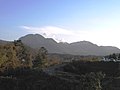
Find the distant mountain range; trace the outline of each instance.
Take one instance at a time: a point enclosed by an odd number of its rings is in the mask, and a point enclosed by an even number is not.
[[[70,44],[68,43],[64,43],[62,42],[58,43],[54,40],[51,38],[45,38],[42,36],[38,34],[29,34],[20,38],[19,39],[26,45],[30,47],[35,49],[39,49],[41,47],[45,47],[48,51],[50,53],[68,54],[77,55],[94,55],[101,56],[108,55],[114,53],[120,53],[120,49],[116,47],[110,46],[99,46],[88,41],[83,41],[71,43]],[[0,44],[2,44],[6,43],[6,41],[0,40]]]
[[[56,53],[65,54],[80,55],[107,55],[113,53],[120,53],[120,49],[116,47],[108,46],[99,46],[88,41],[83,41],[71,43],[70,44],[66,43],[58,43],[54,40],[51,38],[45,38],[42,36],[38,34],[29,34],[25,36],[20,38],[24,44],[33,48],[37,48],[35,49],[42,47],[42,46],[46,48],[47,49],[49,53]]]

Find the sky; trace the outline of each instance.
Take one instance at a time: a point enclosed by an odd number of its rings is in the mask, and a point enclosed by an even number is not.
[[[120,6],[120,0],[0,0],[0,39],[5,40],[14,40],[18,39],[22,36],[29,34],[40,34],[47,38],[52,38],[56,40],[58,42],[69,42],[67,43],[86,40],[84,41],[89,41],[98,45],[107,46],[115,46],[119,48],[120,48],[120,39],[119,41],[120,35]]]

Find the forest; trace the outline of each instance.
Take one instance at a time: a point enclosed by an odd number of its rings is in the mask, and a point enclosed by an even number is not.
[[[2,45],[0,45],[0,90],[120,90],[120,66],[119,62],[109,61],[110,62],[100,61],[101,57],[97,56],[80,56],[56,54],[49,54],[45,47],[42,47],[36,50],[33,49],[25,45],[20,41],[22,40],[17,40],[13,42],[12,42]]]

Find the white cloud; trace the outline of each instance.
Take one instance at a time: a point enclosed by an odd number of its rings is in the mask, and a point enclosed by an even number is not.
[[[72,42],[80,41],[85,40],[90,41],[94,43],[99,45],[103,45],[116,46],[120,48],[120,39],[119,41],[120,35],[119,36],[120,32],[120,27],[118,26],[114,27],[110,27],[104,28],[101,27],[99,31],[99,28],[93,28],[93,30],[83,30],[85,29],[79,30],[69,30],[53,26],[36,27],[26,26],[21,26],[21,28],[25,29],[27,32],[32,33],[37,33],[42,35],[46,37],[47,38],[52,38],[56,40],[57,41],[62,41],[71,43]]]
[[[42,35],[48,38],[54,38],[56,40],[62,40],[65,39],[61,37],[66,36],[74,35],[74,32],[61,28],[53,26],[50,26],[38,27],[24,26],[22,26],[20,27],[24,29],[28,31],[26,32],[33,33],[37,33]]]
[[[52,34],[60,34],[69,35],[74,34],[72,32],[65,29],[53,26],[50,26],[38,27],[25,26],[22,26],[20,27],[30,31],[27,32],[38,33],[45,33],[49,35]]]

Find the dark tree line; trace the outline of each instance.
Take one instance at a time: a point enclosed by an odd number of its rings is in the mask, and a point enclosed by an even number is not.
[[[105,56],[105,58],[109,59],[113,60],[112,59],[116,60],[120,60],[120,53],[114,53],[112,54],[111,54],[107,56]]]

